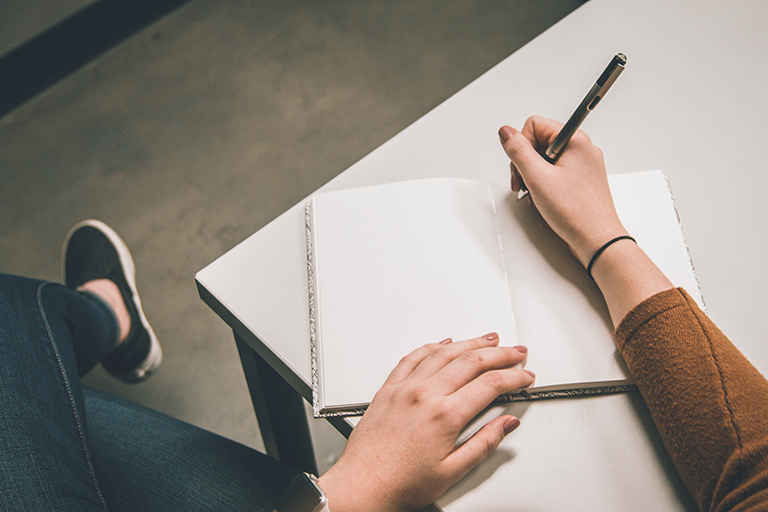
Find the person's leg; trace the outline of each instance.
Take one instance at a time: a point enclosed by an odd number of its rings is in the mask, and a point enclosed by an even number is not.
[[[116,340],[117,327],[116,320],[104,303],[93,297],[76,293],[62,286],[19,277],[0,274],[0,510],[105,510],[106,506],[93,469],[87,442],[88,431],[77,364],[92,365],[112,349]],[[73,341],[77,341],[81,362],[75,355]]]
[[[227,511],[272,511],[275,497],[297,475],[298,471],[253,449],[162,414],[85,386],[84,392],[91,433],[89,443],[96,475],[110,511]]]
[[[180,421],[98,391],[80,386],[79,374],[90,369],[115,345],[119,325],[106,303],[90,295],[75,292],[60,285],[0,274],[0,510],[17,510],[115,510],[270,510],[276,492],[285,487],[297,471],[252,449]]]

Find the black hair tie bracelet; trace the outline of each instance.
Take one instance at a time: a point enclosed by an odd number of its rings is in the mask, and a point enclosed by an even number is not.
[[[610,246],[618,241],[627,239],[637,243],[635,239],[628,235],[623,235],[612,239],[606,243],[600,248],[597,250],[591,259],[587,267],[587,271],[590,278],[594,280],[592,273],[592,268],[595,262],[600,255]]]

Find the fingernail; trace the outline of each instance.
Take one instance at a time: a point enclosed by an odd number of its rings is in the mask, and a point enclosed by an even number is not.
[[[492,332],[481,337],[487,340],[494,340],[498,339],[498,334],[494,332]]]
[[[531,377],[535,379],[536,378],[536,374],[533,371],[526,369],[523,370],[531,376]]]
[[[524,354],[528,352],[528,350],[526,346],[519,345],[517,346],[511,347],[513,348],[519,352]]]
[[[499,137],[503,145],[512,136],[515,134],[515,130],[511,127],[506,125],[501,127],[498,133]]]
[[[452,338],[447,338],[439,342],[441,344],[449,344],[453,342]]]
[[[519,427],[520,423],[519,419],[515,417],[510,417],[505,423],[503,427],[505,435],[507,435]]]
[[[518,192],[520,189],[520,184],[522,180],[519,177],[516,172],[512,171],[511,172],[511,188],[514,192]]]

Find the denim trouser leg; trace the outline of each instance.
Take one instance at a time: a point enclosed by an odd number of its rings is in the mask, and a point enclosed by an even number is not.
[[[274,498],[297,475],[298,471],[248,447],[146,408],[86,387],[85,395],[91,428],[90,443],[94,467],[104,496],[112,512],[127,511],[274,511]]]
[[[73,348],[73,332],[88,337],[87,330],[102,327],[113,344],[116,327],[112,318],[111,330],[104,324],[105,308],[84,306],[89,301],[96,304],[96,299],[75,293],[62,286],[8,275],[0,275],[0,497],[3,510],[105,510],[106,506],[97,482],[88,450],[83,398]]]
[[[78,375],[88,372],[114,345],[118,328],[113,313],[99,300],[55,284],[0,274],[0,510],[51,510],[64,511],[115,510],[269,510],[275,493],[287,484],[296,471],[256,451],[148,409],[81,386]]]

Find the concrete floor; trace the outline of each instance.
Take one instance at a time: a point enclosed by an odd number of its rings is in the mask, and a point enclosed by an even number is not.
[[[0,0],[0,57],[42,32],[69,17],[96,0],[23,0],[25,1]]]
[[[198,298],[193,278],[196,272],[286,210],[576,8],[580,0],[313,1],[193,0],[0,119],[0,271],[60,281],[60,246],[70,226],[85,218],[99,218],[117,229],[132,250],[138,268],[137,279],[149,319],[162,342],[166,356],[161,370],[146,383],[131,386],[118,383],[97,367],[84,382],[260,449],[262,444],[230,330]],[[344,441],[327,423],[311,419],[320,470],[327,468],[339,454]]]

